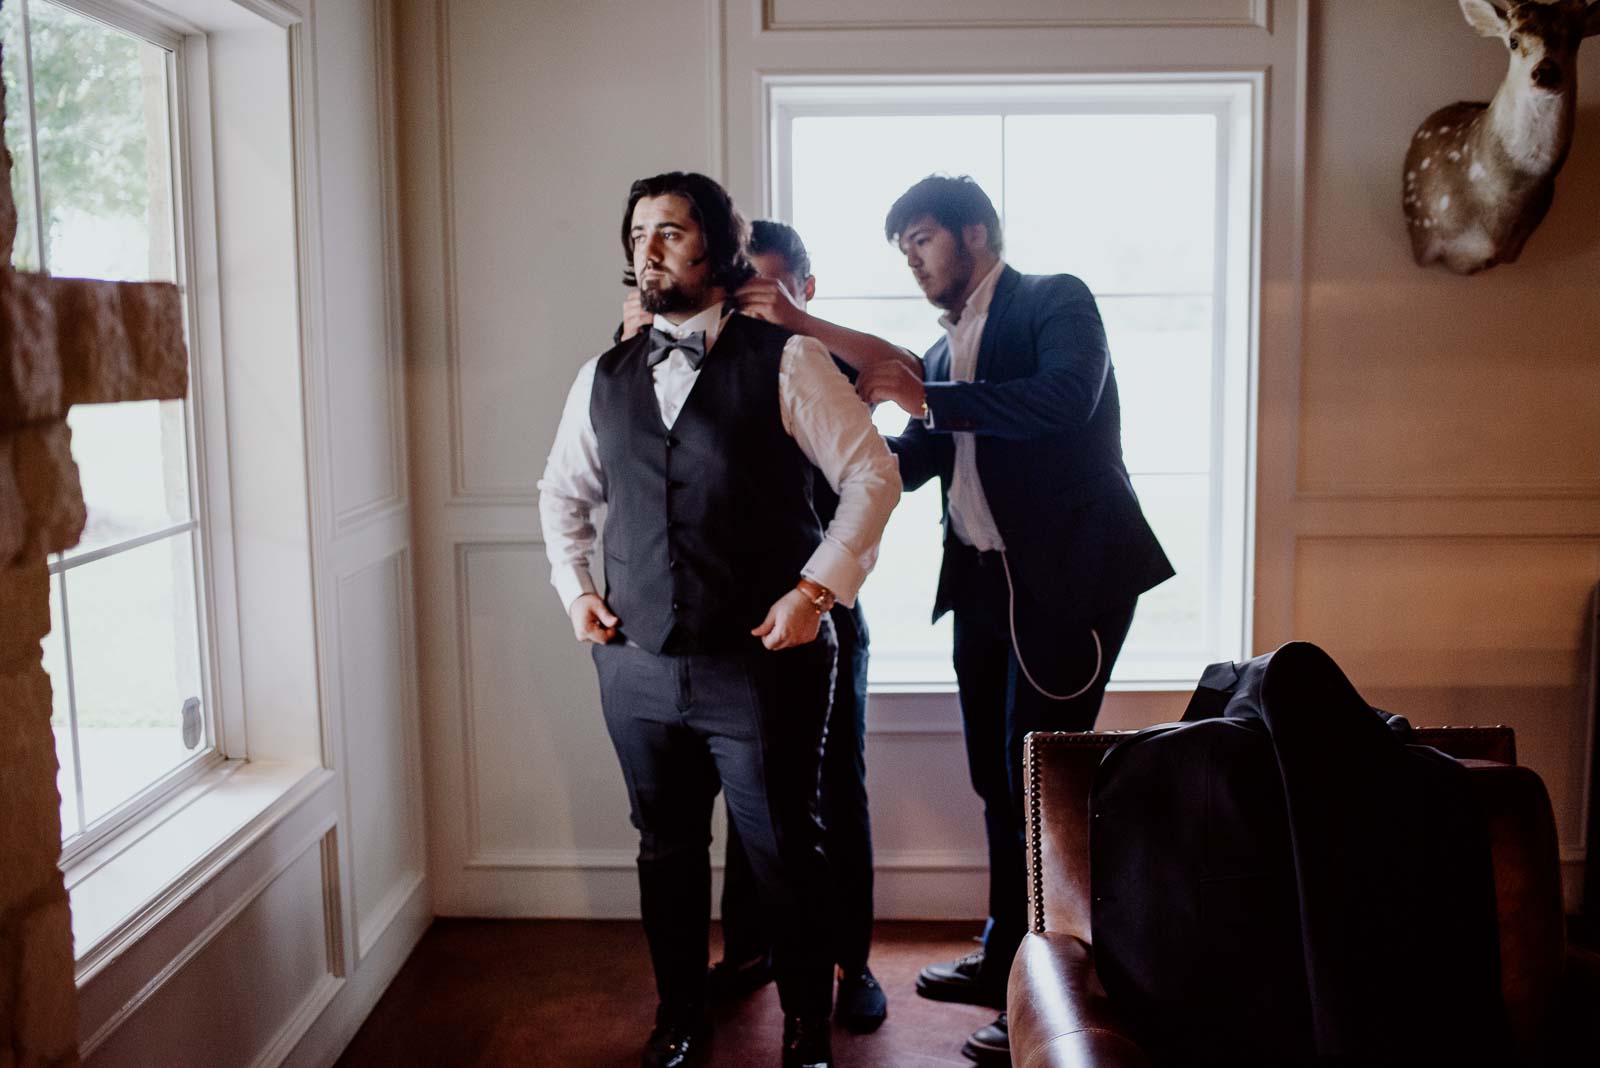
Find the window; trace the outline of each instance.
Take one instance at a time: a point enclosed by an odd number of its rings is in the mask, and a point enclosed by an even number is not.
[[[768,81],[772,209],[798,228],[810,251],[817,282],[815,313],[923,352],[939,335],[938,315],[917,290],[902,258],[883,238],[883,216],[898,194],[929,173],[970,174],[989,193],[1001,217],[1007,262],[1024,272],[1078,274],[1096,296],[1105,323],[1121,395],[1125,458],[1142,504],[1179,574],[1143,597],[1112,685],[1189,688],[1206,662],[1241,657],[1246,647],[1250,460],[1250,375],[1257,80],[1237,75],[1029,81],[773,78]],[[878,688],[948,687],[952,684],[950,620],[928,626],[941,548],[938,487],[931,484],[905,498],[886,530],[879,563],[863,592],[873,636],[871,682]],[[903,428],[905,415],[887,404],[874,417],[886,434]]]
[[[43,655],[52,680],[65,858],[82,852],[217,758],[204,601],[205,584],[195,447],[193,398],[178,401],[74,406],[67,415],[89,519],[79,546],[50,558],[52,628]],[[183,281],[184,263],[174,118],[179,68],[174,47],[163,47],[49,0],[19,0],[0,9],[5,51],[6,139],[15,158],[11,178],[20,221],[13,260],[17,268],[117,280]]]

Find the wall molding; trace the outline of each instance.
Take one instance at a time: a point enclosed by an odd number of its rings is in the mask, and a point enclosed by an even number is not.
[[[329,865],[327,851],[335,826],[334,817],[328,815],[319,820],[313,832],[303,837],[213,918],[177,953],[158,970],[91,1035],[80,1046],[80,1057],[86,1060],[188,964],[192,961],[291,867],[314,848],[318,850],[324,887],[337,877],[337,864]],[[333,937],[339,924],[337,913],[330,914],[324,909],[324,922]],[[329,970],[326,979],[338,986],[344,980],[332,970],[340,963],[331,959],[326,962]]]
[[[347,663],[344,628],[346,592],[354,579],[383,568],[389,570],[395,591],[397,618],[393,621],[399,650],[401,705],[396,711],[402,735],[405,778],[403,785],[407,830],[420,856],[426,857],[425,817],[420,789],[422,781],[422,743],[414,645],[415,615],[410,547],[403,544],[392,551],[339,577],[333,614],[335,645],[341,666],[339,674],[340,754],[350,753],[347,727],[348,696],[342,664]],[[371,918],[361,916],[356,885],[361,876],[354,856],[360,845],[352,841],[346,846],[352,857],[349,872],[351,925],[354,937],[354,962],[358,967],[375,938],[370,936],[375,924],[380,932],[424,875],[420,870],[407,873],[382,897]],[[342,815],[346,826],[352,826],[353,800],[348,756],[340,761]]]
[[[474,552],[526,551],[541,547],[526,539],[508,537],[503,539],[480,539],[456,542],[453,546],[454,562],[454,623],[456,638],[459,713],[461,734],[466,853],[469,858],[478,854],[480,841],[479,782],[476,755],[477,732],[472,669],[473,660],[470,630],[471,606],[468,566]]]
[[[1388,501],[1392,502],[1486,500],[1514,502],[1577,499],[1600,500],[1600,479],[1580,479],[1545,482],[1417,483],[1364,483],[1352,482],[1313,484],[1300,483],[1295,491],[1297,499],[1303,501]]]
[[[281,1063],[310,1029],[315,1021],[345,986],[345,980],[330,975],[324,977],[314,986],[274,1038],[251,1063],[251,1068],[274,1068]]]
[[[537,496],[531,484],[523,487],[479,487],[471,484],[466,463],[463,429],[465,422],[462,400],[457,228],[456,214],[453,117],[450,86],[450,0],[438,0],[436,23],[436,48],[435,87],[439,126],[439,177],[443,210],[441,214],[443,319],[446,342],[445,360],[448,399],[450,492],[446,504],[534,504]]]
[[[637,849],[589,849],[551,848],[507,851],[473,852],[463,864],[466,869],[495,871],[635,871]],[[879,850],[874,851],[874,870],[880,872],[964,872],[988,870],[988,854],[978,850]],[[726,867],[720,850],[713,850],[711,867],[718,872]]]
[[[1179,13],[1187,4],[1168,4],[1169,12],[1145,15],[1109,14],[1101,16],[1072,16],[1069,3],[1058,2],[1059,15],[982,17],[982,9],[966,4],[964,14],[945,18],[925,15],[898,15],[885,5],[857,1],[855,9],[870,12],[877,7],[881,13],[846,17],[787,20],[781,10],[786,0],[754,0],[758,5],[758,24],[761,33],[812,32],[844,32],[884,30],[1092,29],[1115,28],[1152,29],[1200,29],[1204,28],[1270,30],[1270,0],[1243,0],[1238,16],[1208,15],[1185,17]]]
[[[396,919],[424,883],[426,876],[424,870],[418,869],[407,873],[398,880],[373,909],[369,917],[358,918],[356,944],[358,966],[363,963],[374,947],[380,942]]]
[[[377,120],[376,136],[380,174],[379,197],[383,292],[382,296],[383,338],[387,391],[387,464],[388,488],[372,498],[335,512],[332,526],[336,534],[342,535],[381,516],[408,507],[408,458],[404,356],[404,331],[402,319],[398,175],[398,152],[396,106],[398,94],[395,77],[393,28],[389,5],[379,0],[368,0],[374,13],[375,81]],[[328,397],[333,393],[325,382]]]

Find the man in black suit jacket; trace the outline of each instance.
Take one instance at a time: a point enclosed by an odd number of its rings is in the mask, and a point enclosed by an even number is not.
[[[990,856],[990,902],[982,950],[960,960],[929,966],[918,978],[918,992],[926,997],[1003,1007],[1010,964],[1026,927],[1022,740],[1029,731],[1092,729],[1111,670],[1130,626],[1137,597],[1174,573],[1146,521],[1123,463],[1117,387],[1095,298],[1076,277],[1023,275],[1003,263],[1000,221],[987,195],[970,179],[932,176],[914,185],[888,211],[885,233],[900,249],[929,302],[944,310],[945,336],[926,353],[921,378],[895,360],[865,368],[857,388],[868,402],[891,400],[913,415],[904,432],[891,440],[907,492],[938,476],[944,500],[945,542],[933,618],[954,611],[954,658],[972,783],[983,801]],[[1004,1014],[970,1038],[965,1051],[981,1063],[1009,1061]]]

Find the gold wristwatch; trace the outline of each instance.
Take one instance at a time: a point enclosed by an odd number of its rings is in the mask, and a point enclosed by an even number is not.
[[[796,583],[796,589],[800,591],[819,615],[829,612],[836,602],[835,594],[824,586],[808,578],[803,577]]]

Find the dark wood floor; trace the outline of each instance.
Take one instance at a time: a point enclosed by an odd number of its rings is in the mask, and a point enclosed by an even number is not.
[[[642,928],[635,922],[468,920],[440,920],[431,927],[338,1062],[339,1068],[538,1066],[552,1068],[634,1068],[656,1003]],[[970,953],[976,923],[883,923],[876,930],[871,966],[889,996],[889,1017],[877,1033],[858,1037],[835,1028],[835,1054],[841,1068],[971,1068],[959,1049],[968,1033],[994,1019],[992,1010],[926,1001],[913,994],[914,975],[925,964]],[[750,998],[718,1009],[706,1068],[744,1068],[777,1064],[782,1022],[775,988],[769,984]]]

